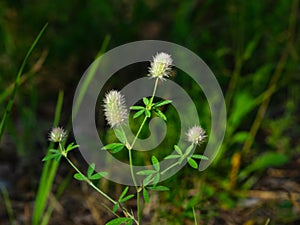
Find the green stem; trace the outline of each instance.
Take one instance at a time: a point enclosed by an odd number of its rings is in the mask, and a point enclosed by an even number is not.
[[[111,203],[115,204],[118,203],[114,200],[112,198],[102,191],[97,187],[83,174],[81,172],[72,162],[69,158],[65,156],[65,157],[68,162],[73,168],[73,169],[83,177],[87,178],[86,179],[85,181],[98,192],[103,196],[108,199]]]
[[[167,172],[167,171],[171,169],[179,164],[179,162],[177,162],[173,164],[167,168],[163,171],[161,172],[161,176],[162,175]]]
[[[132,151],[133,147],[137,140],[148,118],[148,117],[145,116],[141,124],[137,133],[134,138],[133,142],[132,143],[129,147],[128,150],[129,158],[130,170],[133,182],[136,189],[137,195],[137,202],[138,224],[142,223],[141,222],[141,216],[140,191],[137,184],[135,177],[133,168]],[[151,110],[153,101],[156,91],[158,83],[158,79],[156,79],[152,95],[150,99],[149,103],[147,107],[147,110]]]
[[[141,221],[141,206],[140,202],[141,204],[140,199],[140,191],[137,190],[137,202],[138,216],[138,222],[140,225]]]
[[[130,149],[132,149],[134,145],[137,140],[138,137],[140,133],[141,132],[144,125],[147,120],[147,117],[145,117],[136,135],[135,136],[135,137],[131,145],[130,144]]]
[[[152,95],[149,103],[150,107],[153,107],[151,106],[153,102],[154,96],[155,95],[158,83],[158,77],[155,82],[155,83]]]

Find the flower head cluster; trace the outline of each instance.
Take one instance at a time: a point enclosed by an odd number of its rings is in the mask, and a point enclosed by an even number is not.
[[[198,145],[205,141],[206,136],[205,131],[202,127],[196,125],[194,126],[188,130],[187,135],[187,137],[188,141],[192,143]]]
[[[119,92],[114,90],[112,90],[106,94],[104,101],[104,106],[105,116],[108,123],[112,128],[117,127],[125,122],[128,117],[128,113],[126,105],[124,96]]]
[[[161,53],[157,53],[153,58],[153,60],[149,69],[149,75],[147,75],[151,78],[158,78],[162,80],[164,80],[165,77],[169,77],[170,71],[171,73],[171,68],[173,61],[170,55],[166,53],[162,52]]]
[[[66,140],[67,138],[67,134],[65,130],[64,129],[60,127],[55,127],[57,128],[53,128],[49,134],[49,141],[56,142],[62,142]]]

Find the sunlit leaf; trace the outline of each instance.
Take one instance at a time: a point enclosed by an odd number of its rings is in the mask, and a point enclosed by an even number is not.
[[[197,169],[198,167],[198,165],[196,161],[191,158],[189,158],[188,161],[189,164],[192,168]]]
[[[93,163],[89,165],[87,173],[88,178],[90,178],[93,173],[95,169],[95,163]]]
[[[79,173],[76,173],[76,175],[75,173],[73,177],[78,180],[80,181],[85,180],[86,180],[86,177],[83,175]]]
[[[152,159],[152,163],[156,171],[159,171],[160,169],[160,165],[158,159],[154,156],[152,156],[151,161]]]
[[[149,103],[149,98],[148,100],[145,96],[143,99],[143,103],[145,104],[146,107]]]
[[[165,101],[161,101],[159,102],[154,104],[154,107],[158,107],[172,103],[172,101],[170,100],[163,100]]]
[[[143,109],[135,113],[133,117],[134,119],[142,115],[145,111],[145,109]]]

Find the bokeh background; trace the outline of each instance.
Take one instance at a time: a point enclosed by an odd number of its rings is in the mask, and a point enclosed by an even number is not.
[[[12,220],[17,224],[30,224],[36,195],[43,166],[42,159],[48,148],[48,133],[52,126],[58,93],[63,90],[64,98],[59,124],[72,131],[70,124],[73,95],[78,82],[84,72],[96,57],[115,47],[132,41],[152,39],[168,41],[184,46],[199,55],[213,71],[223,91],[227,107],[228,119],[226,136],[219,155],[211,167],[202,173],[187,167],[163,184],[171,187],[170,192],[153,193],[150,206],[144,209],[145,224],[193,224],[192,206],[196,209],[198,224],[299,224],[300,220],[300,114],[299,0],[258,1],[174,0],[167,1],[151,0],[55,1],[19,0],[9,1],[1,0],[0,8],[0,120],[4,114],[11,95],[18,71],[28,49],[43,26],[48,22],[48,27],[35,48],[22,74],[19,87],[0,142],[0,187],[8,193],[2,191],[0,203],[0,224],[10,224]],[[49,224],[103,224],[113,217],[99,202],[104,201],[84,185],[71,179],[73,172],[63,160],[58,169],[51,196],[56,202]],[[173,79],[185,89],[196,102],[202,126],[209,130],[210,114],[204,97],[199,88],[181,71],[175,70]],[[132,79],[146,75],[149,62],[124,68],[112,78],[100,95],[101,100],[106,90],[121,88]],[[177,137],[177,115],[173,107],[164,110],[169,119],[167,138],[155,153],[159,156],[165,156],[161,149],[170,149]],[[124,187],[104,180],[99,185],[113,196],[117,196]],[[99,135],[108,142],[115,138],[109,130],[103,119],[99,118]],[[73,152],[72,158],[82,170],[88,167],[79,153]],[[60,184],[68,178],[68,183],[60,199],[54,196]],[[139,155],[135,164],[149,163],[149,156]],[[119,154],[119,158],[126,161],[126,155]],[[138,128],[132,121],[133,130]],[[129,207],[135,209],[134,201]],[[72,142],[72,132],[68,140]],[[147,136],[147,129],[142,135]]]

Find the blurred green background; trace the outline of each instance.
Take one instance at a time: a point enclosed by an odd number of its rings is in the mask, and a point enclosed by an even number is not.
[[[270,218],[270,224],[296,224],[299,219],[300,181],[298,176],[287,175],[275,176],[274,172],[300,171],[300,118],[300,79],[299,0],[260,1],[172,0],[168,1],[148,0],[102,0],[79,1],[19,0],[9,1],[1,0],[0,8],[0,117],[4,114],[19,67],[29,47],[44,24],[49,23],[47,28],[29,60],[21,80],[21,85],[17,93],[13,108],[6,125],[0,148],[0,165],[1,185],[8,183],[20,192],[35,193],[42,167],[41,159],[47,148],[47,133],[51,128],[58,92],[63,89],[65,95],[60,124],[66,127],[70,121],[72,101],[76,86],[83,73],[99,53],[132,41],[152,39],[174,42],[187,48],[199,55],[213,71],[224,93],[228,114],[227,133],[220,153],[214,164],[205,171],[200,173],[186,168],[163,184],[171,187],[171,192],[160,194],[152,208],[154,216],[147,219],[153,224],[192,224],[193,218],[191,208],[195,206],[200,224],[264,224]],[[203,95],[199,97],[199,88],[180,71],[176,71],[174,79],[177,83],[186,88],[192,98],[200,98],[195,100],[203,126],[208,130],[210,123],[210,113],[207,107],[201,104],[206,101]],[[168,137],[160,149],[170,149],[177,134],[176,113],[172,108],[166,111],[169,119]],[[109,140],[113,138],[102,120],[99,124],[104,139]],[[119,80],[115,79],[106,88],[122,88],[126,83],[126,79]],[[135,68],[136,74],[146,75],[146,69]],[[146,163],[150,160],[142,155],[137,163]],[[1,206],[0,217],[6,218],[5,206]],[[274,198],[265,198],[267,192],[274,194]],[[66,173],[69,169],[65,167],[60,173]],[[274,174],[275,181],[268,183]],[[19,178],[25,175],[26,182]],[[283,191],[285,197],[279,197]],[[132,71],[123,70],[125,74]],[[284,185],[293,182],[292,186]],[[256,203],[248,203],[254,199]]]

